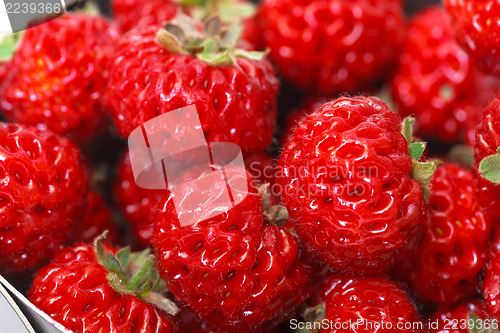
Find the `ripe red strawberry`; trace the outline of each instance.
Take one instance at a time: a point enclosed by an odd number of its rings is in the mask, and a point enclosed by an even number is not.
[[[55,320],[74,332],[91,333],[131,332],[162,333],[180,332],[174,319],[166,313],[155,307],[161,302],[160,298],[165,289],[164,282],[159,279],[152,256],[148,252],[132,253],[127,247],[119,251],[100,245],[97,250],[92,245],[80,244],[70,248],[62,250],[56,254],[52,262],[38,271],[29,292],[29,300]],[[170,300],[168,309],[174,314],[177,310]]]
[[[327,103],[309,117],[295,130],[294,137],[286,146],[279,161],[279,181],[282,189],[282,198],[296,227],[299,237],[325,262],[337,269],[368,273],[372,273],[387,270],[399,259],[414,248],[424,222],[425,205],[421,185],[409,176],[411,172],[416,179],[419,171],[412,169],[412,158],[409,153],[408,142],[401,133],[401,122],[399,116],[390,111],[384,103],[375,97],[343,98]],[[414,143],[420,148],[415,160],[419,158],[425,146],[419,143]],[[432,176],[432,166],[425,166],[429,172],[428,177]],[[415,168],[421,168],[421,164],[414,162]]]
[[[155,25],[172,20],[176,15],[178,10],[181,8],[177,2],[173,0],[150,0],[146,1],[140,0],[112,0],[112,6],[113,16],[123,32],[128,31],[137,26],[143,27],[151,25]]]
[[[308,270],[301,262],[302,253],[297,240],[283,227],[264,223],[263,213],[269,219],[268,211],[263,211],[261,199],[251,184],[250,174],[245,180],[241,173],[232,168],[225,168],[228,184],[248,183],[248,192],[239,204],[217,216],[181,227],[174,203],[175,194],[170,194],[162,200],[155,218],[155,231],[151,242],[157,251],[157,258],[161,276],[166,280],[169,289],[177,300],[187,306],[204,321],[221,329],[233,332],[262,332],[293,315],[297,308],[308,295],[309,284],[307,280]],[[216,202],[226,188],[225,184],[213,184],[207,191],[200,194],[187,182],[179,192],[183,194],[179,199],[183,202],[189,202],[192,197],[203,195],[210,199],[196,209],[202,212],[213,210],[210,202]]]
[[[295,130],[301,123],[304,119],[317,110],[324,104],[328,101],[322,97],[310,97],[303,102],[297,109],[293,110],[291,114],[287,116],[285,127],[281,140],[282,145],[286,145],[292,139]]]
[[[489,252],[487,243],[492,225],[492,218],[481,209],[477,200],[475,190],[476,183],[472,172],[451,164],[444,164],[437,169],[431,182],[428,219],[421,241],[412,255],[402,267],[396,267],[395,270],[405,271],[410,278],[411,283],[420,298],[442,305],[449,305],[466,300],[477,294],[480,282],[480,274],[487,261]]]
[[[491,316],[494,318],[499,318],[500,314],[500,292],[499,288],[500,284],[500,255],[498,254],[492,258],[487,267],[483,282],[482,290],[482,294],[485,300],[486,307],[489,314]]]
[[[485,211],[496,218],[500,218],[500,178],[498,172],[500,169],[500,157],[498,151],[500,148],[500,98],[495,98],[483,113],[482,122],[476,133],[476,141],[474,146],[476,163],[475,168],[477,171],[477,193],[478,201]]]
[[[102,197],[95,192],[90,192],[88,196],[88,205],[84,216],[81,221],[75,225],[73,238],[76,242],[91,243],[96,238],[104,232],[107,231],[107,241],[112,244],[117,244],[118,240],[118,230],[113,221],[110,209]]]
[[[12,61],[11,71],[15,71],[9,75],[0,92],[1,107],[7,120],[49,129],[58,134],[67,135],[79,142],[84,142],[95,136],[102,129],[106,119],[102,100],[108,77],[108,69],[118,37],[117,29],[103,17],[68,14],[26,31]]]
[[[459,305],[451,309],[438,309],[429,320],[429,333],[471,333],[473,326],[477,320],[483,320],[482,327],[477,328],[487,328],[488,322],[491,328],[494,322],[492,319],[489,319],[484,307],[483,301],[475,299]],[[479,321],[477,325],[481,325]]]
[[[336,332],[355,333],[368,333],[405,332],[410,333],[423,332],[423,326],[414,306],[399,286],[385,277],[359,277],[347,275],[343,276],[333,275],[325,280],[319,292],[311,301],[314,307],[307,309],[304,315],[306,322],[302,323],[305,329],[311,328],[308,332],[332,333]]]
[[[263,0],[259,6],[258,15],[265,46],[270,49],[270,57],[283,77],[305,91],[326,95],[337,92],[357,92],[387,78],[398,55],[400,46],[404,37],[405,26],[401,0],[395,0],[312,0]]]
[[[499,1],[487,0],[478,1],[474,0],[445,0],[444,5],[452,19],[456,37],[461,46],[468,52],[477,64],[481,66],[484,71],[488,73],[492,73],[496,75],[500,74],[500,57],[499,53],[500,45],[500,33],[497,26],[497,22],[500,11],[500,5]]]
[[[128,151],[122,158],[117,167],[117,174],[113,189],[113,195],[117,205],[124,217],[131,225],[131,231],[139,243],[144,246],[148,246],[150,242],[153,232],[153,217],[162,198],[166,193],[162,190],[154,190],[144,189],[136,185],[130,161],[130,156]]]
[[[404,116],[415,116],[418,135],[428,138],[434,138],[440,141],[450,142],[465,141],[469,127],[476,127],[478,123],[478,118],[482,110],[495,96],[497,85],[496,80],[489,81],[480,74],[469,57],[459,46],[454,38],[450,21],[443,9],[432,7],[416,15],[410,24],[408,36],[399,59],[398,68],[391,84],[392,96],[399,107],[398,112]]]
[[[52,254],[64,245],[73,227],[82,217],[86,208],[87,180],[81,164],[79,150],[72,142],[49,131],[11,123],[0,123],[0,246],[0,273],[7,273],[32,268],[51,258]]]
[[[2,61],[0,61],[0,86],[1,86],[5,79],[7,72],[7,66],[8,62]]]
[[[219,22],[213,24],[208,22],[203,36],[189,37],[196,33],[197,28],[189,23],[187,17],[181,15],[172,23],[189,24],[188,45],[179,42],[185,37],[175,35],[162,28],[149,27],[131,32],[121,41],[112,70],[106,97],[109,110],[113,117],[119,134],[126,137],[139,125],[159,115],[195,103],[208,142],[232,142],[238,144],[244,150],[261,150],[271,143],[275,124],[276,100],[279,84],[271,65],[267,60],[261,59],[262,55],[233,48],[238,39],[230,40],[233,36],[237,36],[236,30],[227,33],[217,29]],[[200,39],[207,39],[211,46],[205,49]],[[175,34],[179,30],[167,25]],[[210,27],[216,27],[212,32]]]

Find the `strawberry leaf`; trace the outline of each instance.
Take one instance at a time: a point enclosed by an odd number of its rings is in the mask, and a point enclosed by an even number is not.
[[[496,153],[498,154],[491,155],[487,157],[482,160],[479,166],[479,171],[480,175],[493,183],[500,184],[500,146]]]

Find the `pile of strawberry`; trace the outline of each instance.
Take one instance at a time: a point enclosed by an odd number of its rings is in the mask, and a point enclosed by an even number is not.
[[[78,333],[179,332],[339,332],[346,333],[399,332],[500,332],[500,43],[500,2],[492,0],[444,0],[441,7],[431,7],[406,18],[401,0],[262,0],[256,7],[246,0],[113,0],[113,19],[79,10],[0,41],[0,106],[5,122],[0,123],[0,273],[15,283],[29,279],[29,287],[19,285],[30,301],[68,329]],[[207,142],[232,142],[241,148],[247,169],[243,173],[234,166],[211,165],[212,170],[224,167],[227,184],[247,184],[247,194],[236,206],[190,225],[181,225],[175,203],[188,201],[201,193],[209,199],[195,210],[209,212],[227,189],[226,184],[211,184],[202,190],[185,181],[179,191],[143,189],[136,184],[126,140],[133,130],[159,115],[195,104]],[[183,175],[200,179],[207,174],[206,168]]]

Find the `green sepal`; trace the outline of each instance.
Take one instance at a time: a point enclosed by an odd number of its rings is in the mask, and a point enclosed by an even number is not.
[[[23,34],[23,32],[20,32],[16,33],[8,34],[4,36],[0,36],[0,61],[4,62],[5,61],[9,61],[12,57],[17,49],[19,43],[22,38]]]
[[[481,176],[490,181],[497,184],[500,184],[500,147],[499,147],[496,154],[488,156],[481,161],[479,167],[479,172]]]
[[[417,161],[419,160],[423,153],[426,148],[426,143],[420,142],[415,142],[408,145],[409,153],[412,160]]]
[[[425,201],[428,202],[430,194],[430,183],[434,174],[441,162],[439,161],[420,161],[421,158],[426,147],[426,143],[417,141],[413,135],[413,131],[415,123],[415,119],[411,117],[406,117],[402,123],[402,133],[408,144],[408,151],[412,161],[412,168],[410,172],[410,177],[414,179],[420,183]]]
[[[416,120],[412,117],[407,117],[403,120],[402,127],[402,133],[408,144],[410,144],[414,142],[413,132],[415,121]]]
[[[235,64],[237,58],[245,58],[258,61],[263,59],[267,56],[268,52],[250,51],[239,49],[238,45],[242,31],[242,24],[236,24],[229,27],[224,27],[219,16],[211,16],[205,19],[203,33],[197,30],[195,21],[179,11],[177,16],[157,32],[156,41],[171,53],[178,54],[189,54],[212,66],[226,66]]]
[[[306,322],[311,323],[311,327],[312,326],[314,322],[319,322],[325,318],[326,316],[326,310],[324,302],[317,305],[318,306],[306,308],[303,313],[303,317]],[[315,333],[316,331],[303,327],[305,328],[301,329],[298,328],[293,331],[296,333]]]
[[[157,270],[155,259],[149,249],[132,253],[129,247],[121,248],[115,255],[111,251],[107,251],[102,242],[107,235],[107,231],[95,239],[94,244],[94,249],[98,262],[108,271],[107,278],[110,284],[118,293],[123,294],[132,295],[146,302],[151,304],[172,315],[177,314],[179,310],[173,302],[163,295],[168,291],[165,281],[162,280]]]
[[[289,217],[288,211],[285,206],[281,205],[271,205],[270,183],[265,183],[260,186],[258,190],[260,195],[264,219],[268,224],[272,225],[283,226]]]
[[[486,325],[482,319],[474,313],[470,312],[468,315],[466,323],[468,327],[468,331],[471,333],[500,333],[498,329],[489,328],[485,328]],[[491,322],[493,322],[492,319]]]

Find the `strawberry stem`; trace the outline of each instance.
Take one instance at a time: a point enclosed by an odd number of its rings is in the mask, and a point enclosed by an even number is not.
[[[0,62],[9,61],[12,57],[17,49],[19,43],[22,39],[23,34],[22,32],[18,32],[13,34],[12,33],[4,35],[0,35]]]

